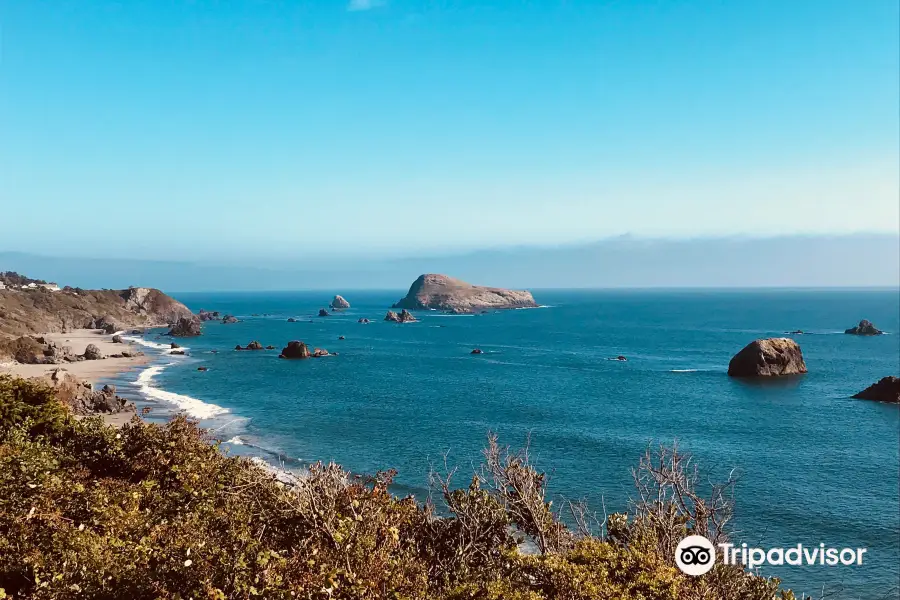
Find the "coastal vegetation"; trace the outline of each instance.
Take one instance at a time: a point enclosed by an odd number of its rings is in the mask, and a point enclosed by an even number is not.
[[[720,564],[703,577],[686,577],[673,564],[674,545],[690,532],[718,541],[728,538],[734,480],[700,491],[699,478],[688,455],[673,447],[648,451],[633,469],[637,498],[626,513],[596,518],[583,503],[549,501],[545,475],[531,464],[527,449],[511,450],[489,435],[483,465],[469,478],[450,468],[432,475],[434,503],[391,495],[392,470],[368,476],[353,475],[334,464],[312,464],[306,475],[285,483],[247,459],[226,456],[204,431],[181,416],[164,425],[145,423],[136,418],[119,430],[104,425],[98,417],[76,420],[50,387],[41,383],[0,376],[0,591],[0,598],[47,600],[75,598],[196,599],[251,598],[501,600],[793,599],[793,593],[778,590],[779,581]]]

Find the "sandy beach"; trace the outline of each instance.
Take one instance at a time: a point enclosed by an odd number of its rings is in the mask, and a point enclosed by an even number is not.
[[[7,373],[25,378],[41,376],[61,367],[75,376],[92,383],[111,376],[145,365],[153,359],[150,355],[130,358],[110,358],[69,363],[57,365],[51,364],[34,364],[0,363],[0,374]],[[112,342],[112,335],[102,334],[95,330],[80,329],[65,333],[47,333],[34,336],[43,337],[49,341],[68,346],[77,354],[83,354],[86,346],[91,343],[96,345],[104,356],[120,353],[125,349],[143,352],[143,348],[134,344],[121,344]]]

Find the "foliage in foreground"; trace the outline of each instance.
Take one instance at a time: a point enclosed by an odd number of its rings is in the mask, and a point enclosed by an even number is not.
[[[685,456],[672,451],[646,455],[634,473],[639,493],[632,518],[613,514],[607,521],[605,538],[595,532],[584,506],[569,503],[571,530],[545,499],[544,476],[529,465],[527,451],[510,452],[490,437],[483,467],[465,489],[451,485],[452,474],[433,475],[434,488],[445,506],[440,509],[390,495],[391,471],[366,478],[349,475],[336,465],[313,465],[307,478],[289,488],[247,460],[223,456],[195,425],[179,417],[163,427],[134,420],[119,431],[106,426],[99,419],[73,420],[46,387],[0,376],[0,598],[196,599],[261,598],[271,599],[608,600],[749,599],[794,598],[778,591],[778,583],[720,565],[700,579],[684,576],[672,564],[673,543],[689,532],[703,532],[712,538],[724,536],[729,508],[726,483],[705,500],[695,495]],[[535,552],[519,551],[523,539]]]

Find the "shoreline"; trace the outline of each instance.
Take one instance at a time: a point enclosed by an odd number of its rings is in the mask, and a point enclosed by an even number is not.
[[[62,369],[75,376],[94,385],[105,379],[121,375],[152,362],[155,358],[146,354],[142,356],[123,358],[107,358],[69,363],[53,364],[25,364],[13,362],[0,363],[0,374],[9,374],[23,378],[40,377],[48,374],[57,369]],[[83,355],[86,345],[95,344],[104,356],[119,353],[124,349],[137,349],[140,345],[132,343],[112,343],[113,334],[100,333],[99,330],[79,329],[66,333],[52,333],[34,334],[33,337],[42,337],[49,341],[62,345],[70,346],[74,353]]]

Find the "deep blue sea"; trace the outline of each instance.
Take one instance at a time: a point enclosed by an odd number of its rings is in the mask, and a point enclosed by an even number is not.
[[[230,452],[256,454],[298,470],[309,461],[334,460],[355,473],[397,468],[397,493],[426,497],[429,468],[448,462],[467,472],[478,462],[487,431],[496,431],[504,444],[521,445],[530,434],[532,457],[551,474],[550,491],[571,498],[585,498],[599,511],[624,511],[633,492],[630,470],[650,443],[678,441],[712,478],[724,478],[733,467],[742,475],[736,492],[738,540],[763,548],[797,545],[869,548],[862,566],[767,567],[762,571],[800,592],[819,594],[824,586],[838,598],[897,598],[900,573],[900,407],[849,398],[883,376],[900,374],[900,294],[896,291],[535,291],[535,298],[546,307],[459,317],[424,311],[416,324],[384,323],[384,312],[406,292],[336,291],[350,300],[352,308],[326,318],[314,316],[332,297],[327,292],[174,294],[192,309],[220,310],[243,319],[237,324],[206,323],[202,337],[179,341],[189,348],[189,357],[162,356],[151,370],[126,374],[117,383],[142,394],[158,419],[180,408],[201,418]],[[809,370],[808,375],[762,384],[727,378],[728,359],[750,341],[797,329],[814,333],[798,336]],[[280,348],[293,339],[340,353],[335,357],[303,361],[278,360],[278,351],[236,352],[233,347],[254,340]],[[889,334],[866,339],[841,333],[865,317]],[[152,332],[144,337],[145,343],[169,343]],[[624,354],[628,362],[607,361]]]

